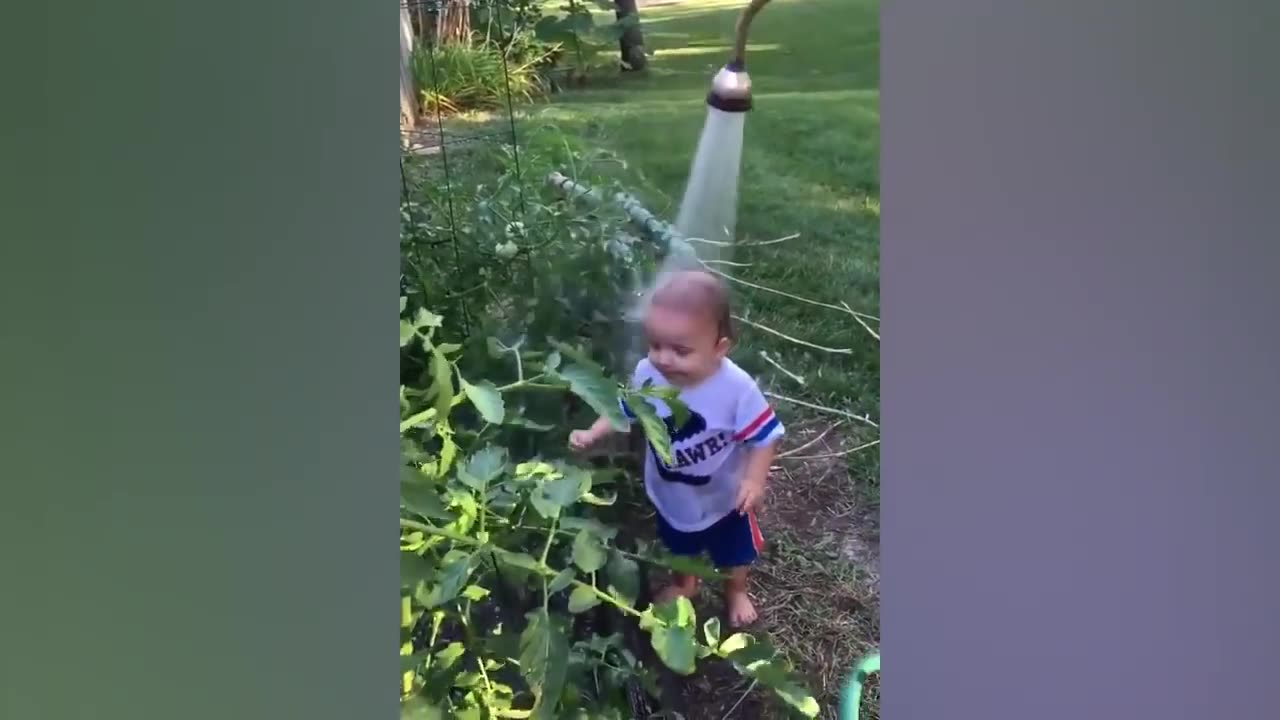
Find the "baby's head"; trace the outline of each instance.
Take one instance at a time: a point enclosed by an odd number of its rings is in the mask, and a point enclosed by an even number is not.
[[[666,379],[678,386],[690,386],[702,381],[716,371],[732,345],[733,337],[729,292],[719,278],[708,272],[687,270],[674,272],[662,278],[651,297],[644,321],[649,360]]]

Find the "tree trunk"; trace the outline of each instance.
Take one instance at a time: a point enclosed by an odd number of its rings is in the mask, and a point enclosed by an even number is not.
[[[400,20],[399,24],[400,38],[400,110],[402,122],[410,129],[415,128],[418,117],[418,103],[417,90],[411,67],[411,58],[414,45],[414,35],[409,13],[403,4],[400,9]]]
[[[618,21],[624,25],[619,41],[620,52],[624,71],[639,71],[644,70],[647,64],[647,59],[636,0],[615,0],[615,15]]]
[[[466,42],[471,36],[470,0],[443,0],[438,11],[436,34],[436,43],[443,44]]]

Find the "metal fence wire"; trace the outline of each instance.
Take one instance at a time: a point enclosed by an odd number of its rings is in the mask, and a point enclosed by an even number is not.
[[[402,113],[400,167],[402,220],[409,226],[402,231],[411,237],[421,239],[426,235],[436,236],[428,244],[451,244],[457,270],[462,270],[458,233],[459,218],[454,204],[458,188],[450,156],[480,144],[506,145],[512,155],[521,214],[527,211],[524,193],[524,172],[520,158],[521,145],[511,81],[510,49],[515,41],[522,9],[533,4],[530,0],[404,0],[400,3],[402,39],[407,34],[411,39],[407,54],[402,42],[402,77],[407,72],[415,97],[411,107],[418,115],[405,121]],[[446,128],[446,106],[442,92],[448,80],[441,62],[442,32],[457,31],[458,16],[467,18],[460,35],[451,40],[470,47],[474,18],[483,17],[485,38],[492,47],[500,48],[501,86],[500,120],[473,131]],[[444,238],[439,239],[438,224],[428,225],[417,199],[431,196],[444,199],[445,216]],[[461,320],[464,334],[469,332],[470,317],[464,301]]]

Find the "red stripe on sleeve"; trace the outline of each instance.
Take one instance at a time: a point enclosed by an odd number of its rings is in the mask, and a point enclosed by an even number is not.
[[[734,439],[740,442],[746,439],[770,418],[773,414],[772,408],[766,407],[766,409],[751,423],[744,429],[735,435]]]

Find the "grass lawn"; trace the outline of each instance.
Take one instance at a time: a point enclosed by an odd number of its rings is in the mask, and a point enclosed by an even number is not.
[[[739,250],[733,260],[752,264],[731,272],[752,282],[878,317],[879,219],[879,5],[875,0],[775,0],[756,18],[747,57],[757,104],[747,120],[739,203],[738,234],[749,243],[800,233],[800,239]],[[756,576],[765,632],[795,659],[820,692],[825,716],[833,717],[835,693],[854,659],[878,642],[878,591],[868,577],[868,557],[877,556],[878,448],[839,454],[878,437],[878,431],[850,420],[803,454],[811,459],[782,462],[763,523],[772,545]],[[713,72],[727,59],[730,36],[744,0],[687,0],[641,6],[646,44],[654,53],[648,75],[557,96],[550,106],[536,110],[537,121],[552,121],[578,138],[611,149],[628,162],[638,181],[634,190],[656,214],[673,221],[706,112],[704,96]],[[788,335],[830,347],[853,349],[849,356],[812,351],[747,327],[735,358],[760,374],[773,392],[879,419],[879,342],[848,314],[745,288],[739,313]],[[837,418],[779,403],[793,430],[787,447],[796,447],[830,427]],[[708,717],[720,717],[745,690],[702,677],[694,681],[695,690],[716,700],[699,708]],[[758,353],[763,348],[807,382],[802,386],[764,363]],[[770,717],[775,710],[748,702],[735,711],[739,717]],[[876,715],[874,692],[864,717]]]
[[[800,233],[800,239],[738,252],[734,259],[753,264],[734,273],[757,283],[878,316],[879,214],[878,3],[872,0],[775,0],[761,12],[752,29],[747,65],[754,83],[756,107],[747,119],[740,189],[738,231],[745,241],[764,240]],[[706,112],[703,99],[713,72],[727,59],[730,36],[743,0],[687,0],[641,8],[646,43],[654,53],[647,78],[629,78],[608,88],[561,94],[538,117],[615,151],[645,180],[634,190],[657,214],[673,221]],[[811,351],[748,329],[743,348],[769,350],[807,382],[803,388],[773,372],[778,391],[878,418],[879,360],[877,342],[848,315],[760,292],[743,293],[750,319],[823,346],[854,349],[849,357]],[[757,358],[743,359],[763,370]]]

